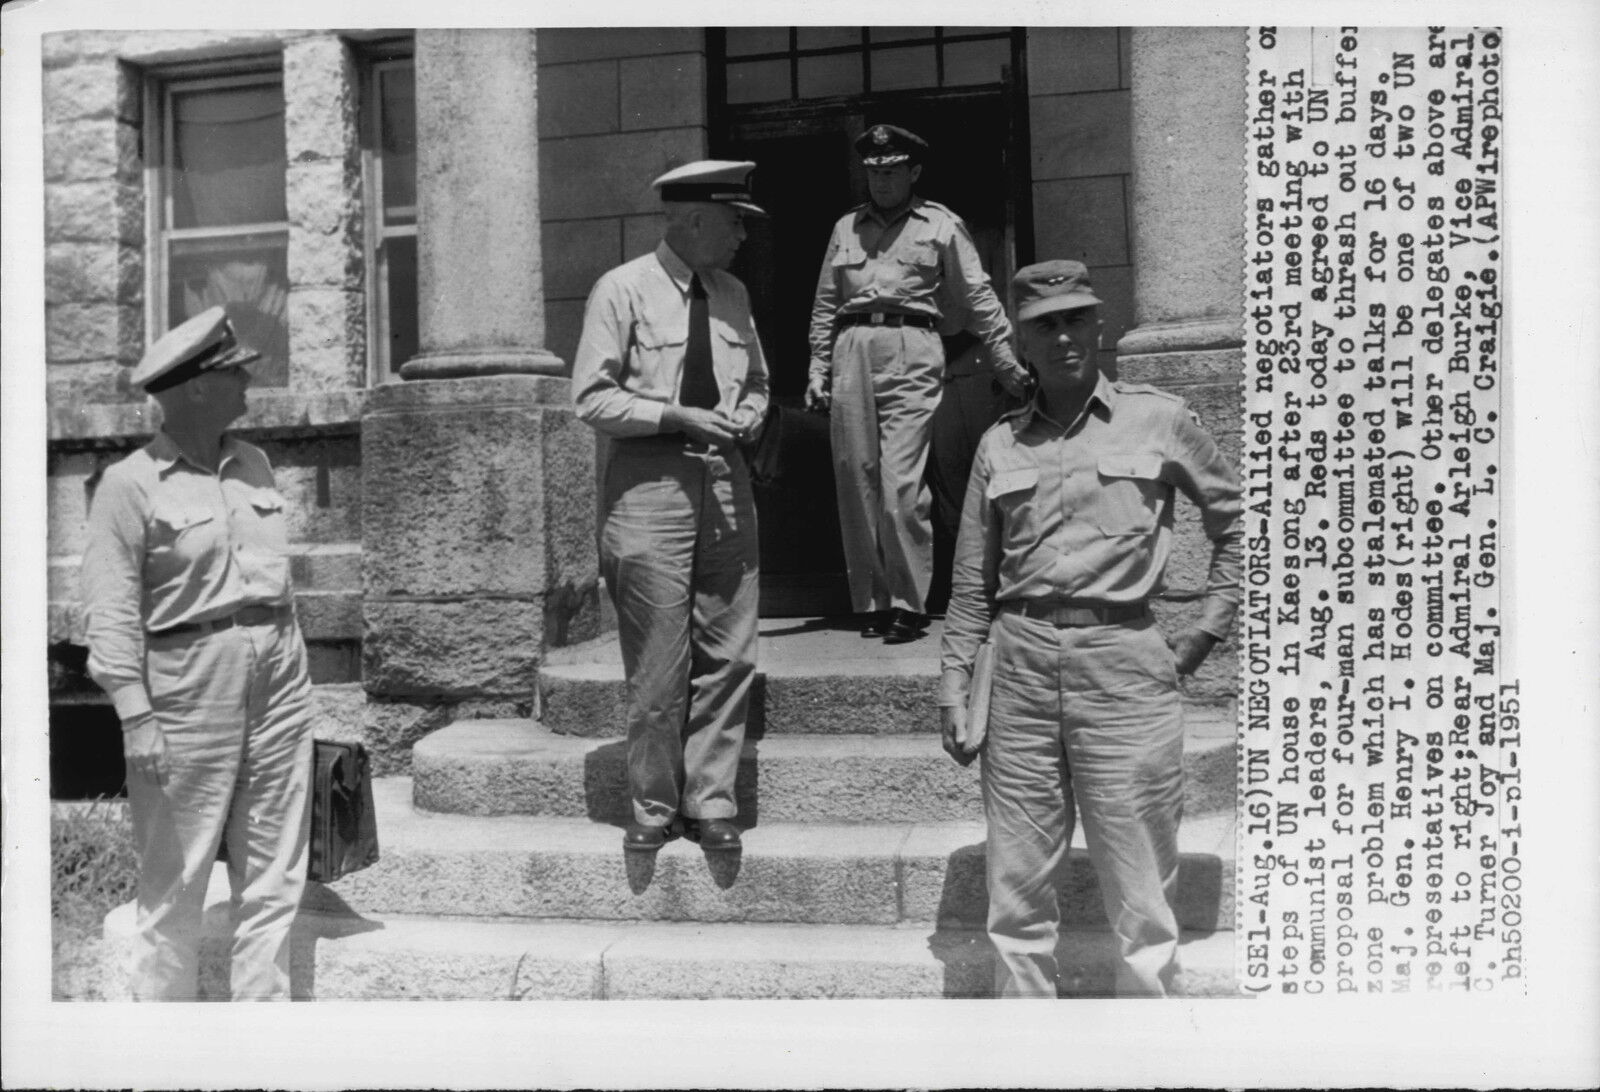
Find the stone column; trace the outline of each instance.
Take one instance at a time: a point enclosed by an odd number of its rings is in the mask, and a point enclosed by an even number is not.
[[[362,417],[363,678],[368,697],[364,732],[381,771],[407,769],[411,744],[433,729],[465,716],[536,716],[538,668],[546,649],[598,633],[593,438],[572,412],[565,365],[544,349],[534,31],[422,30],[416,42],[421,354],[402,368],[406,380],[371,390]]]
[[[405,379],[430,379],[492,374],[565,374],[563,362],[544,348],[545,332],[539,186],[536,31],[509,29],[422,29],[416,35],[419,324],[420,353],[400,369]]]
[[[1134,325],[1117,344],[1121,379],[1154,384],[1185,397],[1237,467],[1241,416],[1245,156],[1247,34],[1243,28],[1142,27],[1132,30],[1132,88]],[[1167,580],[1175,593],[1200,592],[1204,584],[1211,551],[1191,511],[1182,521]],[[1237,667],[1231,641],[1215,653],[1185,690],[1192,700],[1225,700],[1237,694]],[[1178,608],[1170,624],[1182,625],[1194,608]]]

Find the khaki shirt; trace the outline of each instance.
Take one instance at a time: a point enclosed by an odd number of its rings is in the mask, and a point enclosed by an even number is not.
[[[1174,490],[1181,491],[1199,508],[1204,532],[1214,545],[1198,628],[1220,639],[1227,635],[1241,599],[1241,488],[1238,476],[1180,398],[1144,385],[1113,383],[1101,376],[1081,416],[1065,427],[1033,405],[1007,415],[983,436],[976,454],[964,506],[941,653],[940,705],[964,706],[974,657],[1001,602],[1028,599],[1068,599],[1110,604],[1142,602],[1162,591],[1173,539]]]
[[[144,447],[108,468],[96,490],[89,515],[88,538],[81,569],[90,676],[107,692],[123,721],[150,711],[150,699],[145,682],[144,645],[146,635],[181,625],[229,617],[247,605],[283,606],[293,602],[284,497],[277,491],[270,463],[261,449],[236,438],[224,436],[218,470],[214,474],[190,461],[167,433],[161,431]]]
[[[967,327],[985,343],[998,371],[1012,373],[1020,381],[1026,374],[1016,359],[1009,340],[1012,328],[992,288],[970,235],[961,219],[941,204],[914,198],[906,212],[891,223],[883,221],[869,202],[837,221],[825,252],[815,294],[809,335],[812,377],[829,375],[837,315],[878,311],[932,316],[963,315]]]
[[[583,329],[572,372],[572,392],[578,418],[614,438],[658,434],[663,408],[678,401],[688,337],[691,270],[664,241],[653,252],[607,272],[597,281],[586,306]],[[721,395],[716,409],[732,418],[742,410],[751,422],[759,421],[767,409],[769,375],[744,285],[729,273],[713,270],[700,275],[708,297],[714,375]]]

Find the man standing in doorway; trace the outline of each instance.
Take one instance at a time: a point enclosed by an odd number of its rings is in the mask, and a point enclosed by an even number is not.
[[[1010,328],[963,222],[947,208],[914,195],[927,145],[919,136],[892,125],[874,125],[855,142],[867,172],[870,200],[839,219],[825,252],[815,294],[810,332],[811,363],[806,398],[807,408],[830,409],[837,496],[853,611],[866,616],[861,635],[898,643],[918,639],[927,627],[927,601],[932,569],[931,498],[924,477],[933,415],[940,397],[944,359],[938,328],[943,315],[959,311],[990,352],[997,380],[1013,395],[1022,395],[1028,382],[1009,345]]]
[[[151,442],[107,470],[94,495],[82,571],[90,674],[111,698],[122,724],[129,800],[140,867],[132,987],[136,1000],[195,1000],[204,899],[220,843],[226,845],[235,921],[230,986],[234,1000],[289,1000],[290,930],[306,880],[312,743],[308,654],[294,615],[284,501],[263,451],[225,432],[246,410],[247,364],[260,355],[239,343],[220,305],[177,326],[153,344],[129,380],[155,398],[162,410],[162,426]]]
[[[943,744],[957,762],[971,763],[967,713],[973,666],[981,641],[993,639],[995,666],[981,777],[988,837],[989,932],[996,949],[996,994],[1005,997],[1055,997],[1059,878],[1071,838],[1076,800],[1106,911],[1119,945],[1118,996],[1166,996],[1173,984],[1179,935],[1172,899],[1178,875],[1177,833],[1183,801],[1183,720],[1177,679],[1194,671],[1231,627],[1240,599],[1241,492],[1238,477],[1181,399],[1148,386],[1108,381],[1098,370],[1099,301],[1080,262],[1052,261],[1025,267],[1013,279],[1020,349],[1039,381],[1031,404],[1007,415],[982,437],[971,474],[957,547],[952,594],[941,651]],[[1173,540],[1173,501],[1177,490],[1195,502],[1213,550],[1202,609],[1195,625],[1163,640],[1147,604],[1160,591]]]
[[[757,652],[759,587],[755,511],[747,467],[734,445],[749,438],[763,419],[768,399],[768,373],[743,284],[726,271],[745,235],[744,215],[766,215],[751,199],[747,182],[755,163],[711,160],[686,164],[654,180],[667,217],[664,238],[654,251],[602,275],[589,297],[571,381],[577,416],[612,440],[601,498],[600,568],[615,606],[627,684],[627,765],[633,819],[624,836],[625,850],[651,853],[680,832],[710,851],[739,849],[734,791]]]

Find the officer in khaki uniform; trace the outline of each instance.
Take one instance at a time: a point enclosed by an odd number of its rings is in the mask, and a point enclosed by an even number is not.
[[[1085,266],[1056,260],[1026,267],[1014,279],[1019,346],[1040,384],[1032,402],[1000,420],[980,441],[966,497],[941,656],[944,747],[960,763],[973,761],[966,714],[974,659],[986,636],[994,642],[995,670],[981,775],[988,836],[989,932],[997,951],[996,993],[1008,997],[1056,997],[1057,889],[1077,806],[1119,952],[1118,995],[1165,996],[1173,985],[1179,933],[1171,903],[1178,872],[1177,832],[1183,800],[1183,729],[1178,677],[1193,672],[1229,630],[1240,599],[1241,496],[1238,477],[1180,399],[1149,386],[1109,382],[1097,369],[1098,305]],[[1204,600],[1196,625],[1164,640],[1152,621],[1147,602],[1160,591],[1172,544],[1175,491],[1195,502],[1213,549]]]
[[[747,466],[734,444],[749,438],[763,418],[768,400],[767,369],[743,283],[726,271],[745,235],[744,215],[765,215],[748,191],[753,162],[708,160],[687,164],[654,180],[666,209],[666,232],[654,251],[604,274],[591,292],[571,378],[577,415],[612,441],[601,498],[600,567],[616,609],[627,684],[627,764],[634,819],[623,836],[625,850],[650,853],[680,832],[710,851],[738,850],[734,789],[756,663],[759,585],[755,510]]]
[[[1012,394],[1021,395],[1028,379],[1009,346],[1010,327],[964,224],[950,209],[912,194],[927,146],[920,137],[892,125],[875,125],[855,143],[867,171],[871,201],[845,214],[835,225],[823,258],[814,300],[809,340],[812,359],[806,396],[808,408],[829,408],[841,529],[853,609],[866,616],[862,636],[881,636],[891,642],[913,641],[925,631],[932,566],[931,498],[924,476],[934,412],[939,402],[945,362],[939,332],[942,315],[962,313],[991,356],[996,377]]]
[[[283,499],[263,451],[224,432],[246,410],[247,364],[260,355],[238,343],[222,307],[213,307],[175,328],[152,345],[130,378],[162,406],[163,426],[150,443],[107,469],[93,499],[82,571],[90,674],[109,694],[123,725],[129,798],[140,865],[132,992],[139,1000],[195,1000],[204,896],[221,841],[226,842],[235,921],[230,988],[235,1000],[289,999],[289,932],[305,882],[309,828],[308,798],[312,741],[308,655],[294,616]]]

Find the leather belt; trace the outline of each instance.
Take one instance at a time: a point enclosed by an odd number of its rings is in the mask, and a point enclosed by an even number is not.
[[[167,638],[207,634],[239,626],[250,626],[287,621],[293,617],[293,608],[287,605],[279,606],[253,605],[242,608],[230,616],[214,620],[181,624],[148,634],[148,638]]]
[[[712,444],[692,439],[682,431],[641,436],[620,438],[613,443],[631,446],[655,446],[695,454],[708,454],[715,450]]]
[[[842,314],[837,317],[836,322],[839,327],[866,325],[895,327],[906,326],[933,329],[937,324],[937,319],[929,315],[874,311]]]
[[[1001,609],[1050,623],[1057,628],[1082,627],[1119,624],[1141,620],[1148,614],[1148,604],[1143,601],[1131,603],[1082,603],[1031,599],[1006,601],[1000,604]]]

